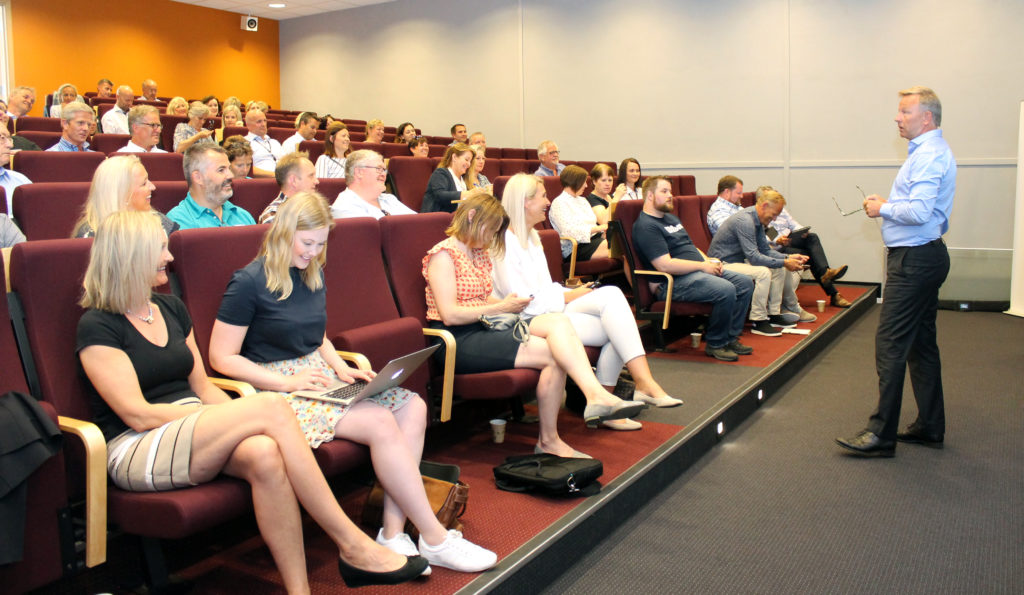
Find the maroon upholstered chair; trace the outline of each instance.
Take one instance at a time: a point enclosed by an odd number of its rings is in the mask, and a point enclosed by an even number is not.
[[[269,127],[267,135],[281,143],[285,140],[294,135],[296,131],[294,128],[274,127]]]
[[[60,132],[33,130],[27,130],[23,131],[19,131],[18,136],[26,139],[36,144],[44,151],[57,144],[62,136]]]
[[[360,142],[365,141],[366,136],[365,131],[361,128],[356,129],[349,125],[350,142]]]
[[[223,138],[227,139],[227,138],[237,135],[245,137],[249,133],[248,129],[244,126],[227,126],[224,130]]]
[[[180,203],[185,197],[188,192],[188,184],[183,180],[177,181],[152,181],[156,188],[151,196],[151,204],[152,208],[165,214]]]
[[[696,190],[695,179],[694,175],[675,175],[673,176],[668,176],[672,185],[673,196],[688,196],[697,194]]]
[[[108,155],[116,152],[127,145],[131,138],[129,134],[109,134],[99,133],[93,136],[92,148],[97,151]]]
[[[150,181],[180,181],[185,180],[183,164],[183,155],[179,153],[168,152],[166,153],[151,153],[126,153],[138,157],[147,171]],[[123,153],[113,153],[112,155],[120,155]]]
[[[521,158],[515,158],[503,157],[500,164],[500,171],[502,176],[511,176],[520,173],[530,173],[535,170],[529,170],[528,160]]]
[[[76,182],[86,181],[91,182],[93,174],[98,166],[106,157],[103,153],[95,152],[65,152],[23,151],[11,157],[12,169],[23,174],[35,183],[44,182]]]
[[[15,129],[19,135],[24,131],[37,131],[62,132],[61,118],[24,116],[15,120]]]
[[[498,147],[485,147],[485,155],[487,159],[500,159],[502,156],[502,149]]]
[[[625,240],[623,243],[624,261],[632,283],[635,315],[639,319],[652,321],[658,351],[666,350],[664,331],[668,328],[671,316],[710,315],[711,305],[705,304],[672,301],[670,290],[666,300],[658,300],[650,288],[649,282],[669,281],[671,290],[672,276],[646,267],[641,261],[633,243],[632,228],[636,220],[643,209],[644,201],[636,200],[619,201],[609,226],[617,233],[622,233]]]
[[[535,148],[529,148],[525,149],[526,159],[533,161],[538,161],[538,166],[539,164],[538,150]],[[533,168],[536,169],[536,166]]]
[[[319,178],[319,182],[316,190],[323,195],[327,200],[328,204],[332,204],[339,194],[346,189],[347,183],[345,178]]]
[[[424,158],[399,156],[391,158],[388,164],[389,171],[393,178],[397,197],[405,204],[415,211],[419,212],[422,206],[423,197],[430,177],[434,169],[433,163],[428,159]]]
[[[526,150],[522,148],[506,147],[501,148],[501,155],[502,159],[526,159]]]
[[[432,158],[439,157],[443,157],[447,147],[446,145],[438,145],[428,144],[428,157]]]
[[[492,181],[501,175],[500,168],[501,160],[497,158],[491,158],[488,156],[485,162],[483,173],[488,179]]]
[[[232,181],[233,193],[230,202],[247,211],[257,220],[267,205],[275,199],[280,193],[280,188],[274,178],[254,178],[250,179],[236,179]]]
[[[717,199],[717,195],[700,195],[698,196],[700,207],[700,218],[703,228],[703,234],[709,244],[712,237],[710,230],[707,223],[707,214],[711,206]],[[707,245],[702,246],[697,243],[699,249],[706,251],[707,249]],[[687,227],[688,234],[691,228]]]
[[[89,191],[90,182],[65,182],[63,183],[36,183],[19,186],[13,194],[13,215],[28,240],[66,239],[71,237],[74,224],[80,216]]]
[[[78,373],[75,355],[75,329],[82,312],[77,303],[92,241],[88,239],[27,242],[14,246],[10,274],[14,303],[23,316],[14,316],[21,352],[32,355],[28,376],[31,393],[52,404],[61,416],[72,418],[64,423],[92,420],[92,411],[85,387]],[[153,493],[126,492],[106,483],[106,445],[97,427],[79,422],[77,431],[86,443],[86,459],[69,456],[70,477],[87,477],[87,487],[72,486],[72,493],[87,493],[92,497],[101,497],[106,490],[106,519],[124,532],[142,537],[144,555],[151,572],[164,569],[158,540],[183,538],[211,528],[251,510],[252,504],[249,486],[246,482],[222,476],[212,482],[187,489]],[[102,501],[87,505],[90,520],[103,517]],[[161,575],[150,575],[155,588],[167,585],[166,572]],[[96,547],[105,548],[105,527],[93,531],[97,536]]]
[[[705,197],[695,196],[678,196],[673,198],[675,203],[675,213],[680,219],[688,234],[696,247],[706,254],[711,240],[711,236],[707,226],[706,210],[701,208]]]
[[[317,160],[324,151],[324,139],[319,139],[317,140],[303,141],[299,143],[299,150],[308,153],[310,160],[315,164]]]
[[[0,566],[0,582],[6,592],[17,593],[29,591],[59,579],[62,575],[62,548],[74,547],[74,539],[69,522],[62,528],[59,519],[66,514],[68,499],[63,452],[58,452],[39,467],[26,479],[26,499],[23,549],[20,561]],[[14,390],[27,394],[29,390],[16,344],[6,297],[6,283],[4,276],[0,275],[0,320],[0,370],[4,371],[0,379],[0,395]],[[59,420],[51,403],[40,403],[55,425]],[[96,557],[96,552],[90,552],[91,557],[87,562],[90,567],[102,562],[105,552]],[[87,550],[96,544],[86,543]]]
[[[185,116],[177,116],[165,114],[164,110],[160,110],[159,118],[163,127],[160,136],[160,148],[170,152],[174,152],[173,142],[173,138],[176,127],[179,123],[187,123],[189,119]]]
[[[741,206],[745,208],[755,205],[756,193],[754,192],[744,192],[741,196]]]
[[[392,290],[401,315],[415,317],[424,328],[425,333],[434,336],[447,336],[446,342],[453,341],[449,333],[427,328],[425,296],[426,282],[422,274],[422,259],[432,246],[445,238],[444,232],[451,220],[450,213],[429,213],[427,214],[386,217],[380,220],[383,252],[389,269]],[[452,399],[456,396],[466,399],[504,399],[532,395],[539,377],[539,371],[530,369],[516,369],[474,374],[455,374],[454,369],[454,347],[449,350],[443,369],[436,365],[436,360],[431,359],[431,375],[436,385],[442,387],[442,400],[439,420],[445,422],[451,418]]]
[[[511,176],[505,175],[501,175],[490,179],[494,187],[493,189],[495,197],[501,200],[505,187],[507,183]]]
[[[192,317],[195,338],[209,375],[219,375],[210,368],[208,355],[210,337],[223,294],[234,272],[244,267],[256,257],[268,225],[223,228],[187,229],[170,235],[170,250],[176,259],[172,265],[179,292]],[[334,440],[315,449],[314,454],[326,476],[333,476],[353,468],[365,460],[363,448],[345,440]]]

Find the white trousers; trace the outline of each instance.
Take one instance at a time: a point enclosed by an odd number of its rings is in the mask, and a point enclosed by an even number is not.
[[[603,386],[614,386],[625,362],[645,354],[636,323],[628,303],[620,290],[613,286],[604,286],[566,304],[565,311],[582,343],[587,346],[602,347],[596,368],[596,377]]]

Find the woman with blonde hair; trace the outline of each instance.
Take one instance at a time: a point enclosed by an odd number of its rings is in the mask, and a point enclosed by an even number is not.
[[[93,237],[101,222],[113,212],[130,210],[156,213],[165,231],[168,235],[180,228],[178,224],[152,208],[150,200],[155,187],[150,181],[146,169],[135,155],[122,155],[108,158],[99,165],[94,173],[88,196],[81,216],[74,226],[72,238]]]
[[[476,195],[460,204],[446,233],[449,237],[432,247],[423,259],[423,274],[427,281],[426,297],[427,317],[431,327],[448,330],[456,339],[455,373],[473,373],[519,368],[540,369],[540,378],[536,390],[540,420],[540,434],[534,450],[569,457],[588,457],[564,442],[558,434],[557,417],[561,405],[567,374],[579,385],[587,401],[584,416],[588,427],[596,427],[603,421],[632,417],[646,406],[642,403],[621,400],[601,386],[594,374],[582,345],[567,317],[561,313],[542,314],[529,319],[527,334],[517,324],[505,330],[490,330],[480,323],[481,316],[523,312],[534,298],[510,293],[500,299],[492,295],[492,260],[500,260],[505,253],[509,217],[497,199],[488,195]]]
[[[531,295],[533,299],[522,312],[525,318],[553,312],[565,312],[583,345],[602,348],[596,367],[597,378],[608,391],[613,389],[624,364],[636,383],[634,400],[660,407],[679,406],[683,401],[669,396],[653,378],[630,306],[619,288],[610,285],[595,289],[589,284],[570,290],[552,281],[535,225],[543,220],[548,203],[544,182],[533,174],[517,174],[508,181],[503,192],[502,203],[510,218],[510,224],[505,235],[505,257],[495,261],[493,275],[495,296],[502,297],[512,294]],[[629,420],[604,424],[613,429],[639,429],[639,423]]]
[[[369,446],[375,472],[386,492],[383,522],[376,542],[404,555],[423,555],[429,563],[466,572],[477,572],[494,566],[496,555],[465,540],[459,531],[445,529],[438,521],[429,504],[418,469],[426,423],[426,403],[415,394],[398,386],[347,407],[294,395],[294,391],[321,389],[337,381],[371,380],[375,373],[350,368],[340,357],[326,336],[326,296],[323,270],[326,260],[326,242],[335,223],[325,199],[317,193],[301,192],[284,202],[267,232],[256,260],[235,273],[225,292],[210,339],[210,362],[215,370],[260,388],[285,394],[312,448],[339,437]],[[420,532],[418,548],[404,530],[407,515]]]
[[[210,110],[203,102],[195,101],[189,106],[188,113],[189,122],[177,124],[174,132],[173,143],[173,148],[175,152],[183,154],[188,148],[198,143],[214,143],[213,137],[214,131],[204,127],[205,122]]]
[[[488,189],[468,186],[466,178],[475,157],[473,150],[469,145],[462,143],[455,143],[447,148],[441,161],[431,175],[423,199],[421,212],[455,212],[457,205],[455,201],[464,200],[479,195],[487,195]]]
[[[472,164],[465,177],[466,179],[467,187],[471,187],[484,189],[487,194],[493,194],[493,186],[486,176],[482,173],[486,160],[485,152],[486,148],[480,145],[470,146],[474,153]]]
[[[177,96],[168,101],[165,113],[167,115],[179,116],[183,117],[187,116],[189,106],[187,101],[182,96]]]
[[[346,158],[352,151],[348,128],[344,122],[337,120],[327,126],[323,153],[319,156],[315,165],[317,178],[345,178]]]
[[[168,282],[166,268],[173,257],[167,249],[167,238],[153,214],[119,211],[100,222],[85,275],[82,305],[86,310],[78,324],[76,349],[96,411],[94,419],[108,442],[108,473],[118,488],[147,492],[183,489],[213,480],[220,472],[250,482],[256,521],[289,593],[309,593],[299,503],[328,534],[339,550],[339,571],[348,586],[400,583],[418,576],[427,566],[423,558],[400,556],[372,542],[343,512],[318,466],[289,407],[280,395],[264,393],[232,399],[209,381],[195,340],[190,316],[179,298],[151,291]]]

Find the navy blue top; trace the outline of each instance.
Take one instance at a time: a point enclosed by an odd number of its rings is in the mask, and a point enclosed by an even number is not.
[[[641,212],[633,225],[633,242],[637,249],[644,268],[653,269],[652,261],[666,254],[672,258],[695,261],[704,261],[703,256],[693,243],[681,222],[675,215],[667,213],[660,218]]]

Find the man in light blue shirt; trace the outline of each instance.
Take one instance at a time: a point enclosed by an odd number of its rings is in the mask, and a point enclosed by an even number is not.
[[[31,183],[31,180],[19,172],[7,169],[11,154],[11,150],[13,146],[12,136],[5,126],[0,126],[0,186],[4,189],[6,200],[6,211],[9,215],[13,215],[12,202],[14,191],[18,186]]]
[[[74,101],[63,107],[61,113],[62,136],[58,143],[46,150],[53,152],[90,152],[88,140],[95,117],[92,108],[82,102]]]
[[[538,158],[541,164],[533,175],[542,176],[559,176],[565,166],[559,162],[560,153],[557,144],[550,140],[544,140],[538,147]]]
[[[256,223],[250,213],[228,201],[234,192],[231,183],[233,177],[226,151],[218,145],[210,143],[203,143],[191,146],[184,154],[184,169],[190,189],[184,200],[167,213],[168,218],[178,223],[181,229],[251,225]]]
[[[735,176],[727,175],[719,179],[718,186],[718,197],[709,208],[707,215],[707,225],[713,237],[721,225],[731,216],[742,209],[741,204],[741,199],[743,192],[743,181]]]
[[[947,231],[955,191],[957,166],[954,157],[939,128],[941,124],[941,104],[935,92],[926,87],[917,86],[899,92],[900,100],[896,121],[901,136],[909,140],[908,156],[898,173],[887,200],[874,193],[864,199],[864,210],[870,218],[882,217],[882,236],[887,249],[887,267],[882,309],[876,336],[876,366],[879,379],[879,403],[866,428],[853,438],[837,438],[840,445],[860,455],[894,457],[896,441],[919,444],[935,448],[943,447],[945,424],[941,364],[936,335],[938,292],[949,271],[949,256],[941,236]],[[917,419],[902,432],[897,431],[903,394],[904,379],[908,363],[915,400],[918,408]]]

